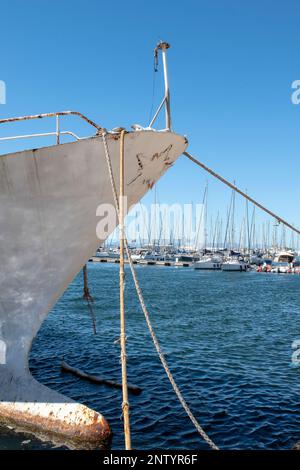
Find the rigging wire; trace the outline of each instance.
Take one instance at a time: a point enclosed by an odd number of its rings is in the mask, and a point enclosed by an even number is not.
[[[268,209],[257,201],[251,197],[246,193],[238,188],[236,185],[231,183],[223,177],[208,167],[203,163],[198,160],[186,151],[182,153],[187,157],[187,158],[213,176],[242,196],[276,220],[279,225],[281,223],[300,235],[300,230],[288,222],[284,219]]]
[[[156,73],[158,70],[158,52],[156,48],[154,51],[153,76],[152,74],[152,92],[151,107],[150,109],[148,122],[151,122],[152,115],[153,113],[155,96],[156,86]]]

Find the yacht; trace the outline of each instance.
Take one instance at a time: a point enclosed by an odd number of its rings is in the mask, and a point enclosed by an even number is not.
[[[194,263],[194,269],[211,270],[221,270],[222,266],[222,261],[220,257],[208,256],[204,256],[204,257]]]
[[[289,262],[285,261],[278,261],[280,262],[274,261],[272,265],[271,272],[274,273],[288,273],[292,272],[291,264]]]
[[[248,265],[245,261],[238,258],[231,258],[222,263],[222,269],[223,271],[242,272],[246,272],[248,269]]]
[[[288,250],[286,251],[281,251],[276,254],[274,260],[275,263],[282,263],[280,262],[292,263],[295,256],[293,252]]]
[[[98,258],[104,258],[108,259],[112,258],[114,259],[118,259],[120,255],[118,250],[114,250],[111,249],[107,250],[97,250],[95,257]]]

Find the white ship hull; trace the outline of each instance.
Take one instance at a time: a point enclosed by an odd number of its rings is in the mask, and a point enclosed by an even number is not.
[[[0,419],[22,425],[29,429],[40,430],[77,439],[99,442],[105,440],[110,434],[109,426],[103,416],[38,383],[31,375],[28,368],[28,357],[33,339],[50,310],[82,267],[105,239],[99,240],[96,235],[96,228],[99,218],[96,214],[97,206],[104,203],[113,204],[113,196],[101,136],[96,136],[82,141],[0,156],[0,261],[2,269],[0,273],[1,291],[0,314]],[[125,135],[125,188],[128,198],[128,206],[136,203],[182,153],[186,147],[186,139],[171,132],[137,131]],[[107,139],[117,186],[119,173],[119,135],[108,134]]]
[[[222,266],[222,262],[219,260],[214,261],[214,260],[201,260],[194,263],[194,267],[195,269],[206,270],[221,270]]]
[[[222,270],[225,271],[238,272],[247,271],[247,264],[236,261],[238,262],[232,262],[228,261],[230,262],[224,262],[222,265]]]

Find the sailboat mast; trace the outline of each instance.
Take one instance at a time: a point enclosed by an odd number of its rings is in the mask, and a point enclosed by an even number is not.
[[[232,210],[232,216],[231,233],[231,249],[234,250],[235,236],[235,191],[233,191],[233,195]],[[234,180],[234,184],[235,186],[235,182]]]
[[[156,243],[155,245],[157,226],[157,222],[156,218],[157,214],[157,198],[156,183],[154,186],[154,222],[153,226],[154,225],[153,229],[154,233],[153,238],[153,249],[155,250]]]
[[[208,193],[208,183],[206,182],[205,200],[204,211],[204,252],[206,252],[207,246],[207,219],[208,213],[207,209]]]

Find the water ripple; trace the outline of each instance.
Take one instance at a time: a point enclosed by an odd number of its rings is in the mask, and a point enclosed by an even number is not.
[[[145,298],[151,314],[152,321],[177,382],[195,415],[216,443],[223,449],[280,449],[291,448],[295,442],[300,441],[299,410],[299,370],[291,367],[291,342],[300,337],[300,276],[266,276],[253,273],[203,273],[189,269],[137,267]],[[113,448],[123,448],[120,391],[88,383],[60,371],[61,358],[78,367],[117,381],[121,380],[118,345],[114,343],[119,333],[118,290],[118,267],[113,265],[97,265],[89,264],[90,287],[95,299],[95,309],[99,334],[93,337],[91,321],[81,296],[83,278],[77,277],[45,321],[33,345],[30,364],[33,375],[47,385],[102,412],[110,422],[114,433]],[[130,396],[133,446],[137,449],[166,448],[206,449],[206,447],[181,408],[161,367],[146,327],[127,268],[126,297],[128,344],[128,381],[144,388],[140,396]]]

